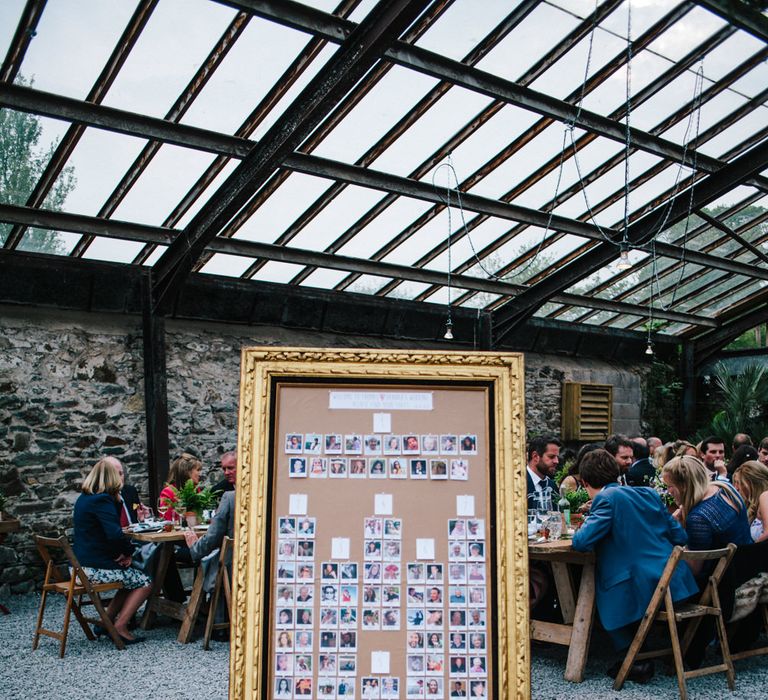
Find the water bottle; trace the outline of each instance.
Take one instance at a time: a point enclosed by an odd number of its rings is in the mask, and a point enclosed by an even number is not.
[[[571,520],[570,503],[566,497],[566,487],[561,485],[560,490],[560,498],[558,502],[558,509],[562,515],[564,532],[566,528],[570,528]]]

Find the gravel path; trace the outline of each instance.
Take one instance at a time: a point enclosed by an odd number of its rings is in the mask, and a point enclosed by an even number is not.
[[[166,700],[222,700],[227,698],[229,648],[227,644],[212,642],[210,651],[204,653],[200,637],[187,646],[175,642],[179,623],[169,623],[146,632],[138,631],[147,640],[121,652],[103,638],[95,642],[88,641],[76,621],[71,626],[65,659],[58,659],[58,642],[42,637],[38,651],[31,652],[31,642],[40,595],[13,596],[6,602],[13,612],[9,616],[0,615],[0,699],[5,700],[24,700],[50,696],[63,700],[87,700],[112,697],[131,697],[139,700],[159,698]],[[659,672],[648,685],[640,685],[629,682],[621,692],[614,692],[604,670],[614,659],[607,638],[598,631],[593,637],[584,684],[576,685],[565,682],[562,677],[567,650],[563,647],[534,648],[532,655],[532,700],[560,700],[575,696],[591,700],[644,700],[649,697],[677,698],[676,678]],[[730,694],[722,674],[691,680],[688,684],[690,700],[758,700],[768,697],[768,658],[759,657],[736,663],[736,691]],[[59,629],[63,614],[63,598],[53,595],[47,607],[46,618],[49,625]]]

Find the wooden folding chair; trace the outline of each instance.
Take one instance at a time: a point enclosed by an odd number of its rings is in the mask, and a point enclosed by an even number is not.
[[[208,650],[213,629],[229,629],[230,625],[231,597],[231,584],[228,566],[231,562],[230,551],[233,545],[233,539],[225,535],[220,549],[219,564],[215,584],[210,601],[204,636],[203,649]],[[218,623],[214,621],[222,588],[225,596],[227,616],[227,621]]]
[[[32,649],[37,650],[41,634],[60,641],[59,657],[64,658],[71,613],[75,616],[88,639],[92,641],[96,639],[88,623],[101,625],[109,634],[117,648],[123,650],[125,646],[108,615],[99,595],[106,591],[122,589],[123,584],[119,582],[107,583],[92,583],[83,570],[65,536],[50,538],[35,536],[36,546],[47,568],[43,586],[41,599],[33,641]],[[63,626],[60,632],[43,628],[43,621],[48,593],[60,594],[66,597],[66,603]],[[65,577],[51,554],[51,550],[60,550],[65,556],[71,572],[69,578]],[[81,608],[88,603],[92,604],[100,617],[90,618],[84,615]],[[89,600],[83,601],[84,595]]]
[[[613,685],[615,690],[621,689],[635,660],[641,660],[669,655],[673,657],[681,700],[687,700],[686,679],[721,672],[725,673],[729,689],[734,691],[734,672],[718,592],[718,585],[736,549],[735,544],[729,544],[727,548],[716,550],[690,551],[678,546],[674,548]],[[674,603],[669,588],[675,569],[684,562],[696,561],[704,562],[718,560],[697,603]],[[722,656],[722,663],[689,671],[684,670],[683,659],[703,618],[708,616],[714,617]],[[667,621],[671,642],[671,648],[639,653],[654,621]],[[689,622],[681,645],[676,624],[685,620]]]

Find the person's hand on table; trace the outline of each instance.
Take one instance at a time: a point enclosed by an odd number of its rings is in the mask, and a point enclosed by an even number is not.
[[[127,568],[131,565],[132,560],[131,556],[125,554],[121,554],[115,561],[119,566]]]
[[[152,515],[153,513],[152,509],[147,506],[143,504],[139,503],[136,507],[137,516],[140,522],[142,522],[148,517]]]
[[[187,546],[190,547],[198,540],[198,537],[192,530],[188,529],[183,532]]]

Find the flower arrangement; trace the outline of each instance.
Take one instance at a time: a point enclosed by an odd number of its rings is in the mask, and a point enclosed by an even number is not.
[[[660,469],[656,473],[651,479],[648,485],[658,493],[662,501],[667,508],[676,508],[676,504],[673,497],[668,492],[666,484],[662,481]]]
[[[197,485],[190,479],[179,489],[171,485],[173,496],[172,507],[179,516],[183,517],[188,513],[195,513],[197,518],[201,518],[204,510],[212,508],[216,506],[218,496],[218,492],[213,491],[209,486],[198,490]]]

